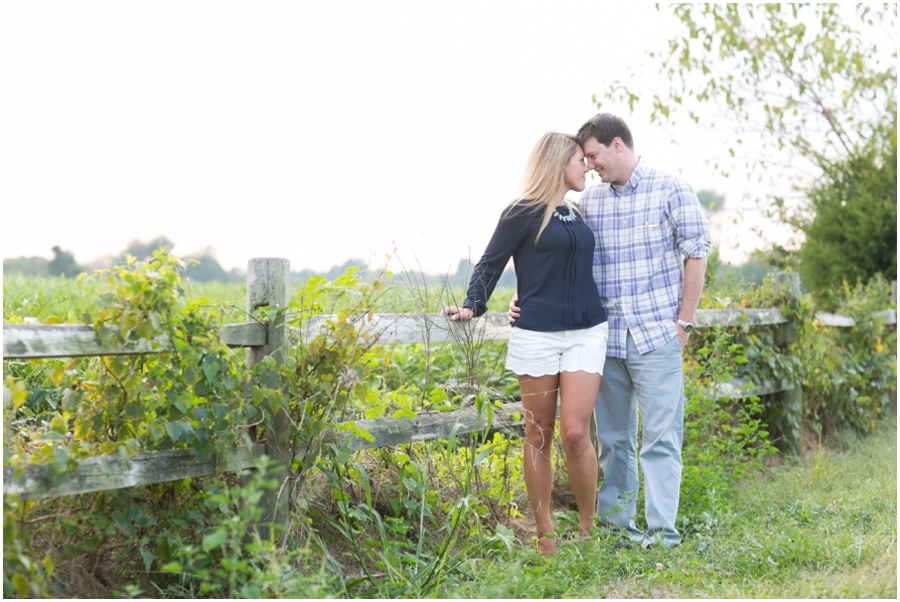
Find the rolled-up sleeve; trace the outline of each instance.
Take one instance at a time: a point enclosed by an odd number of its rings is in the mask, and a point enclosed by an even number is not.
[[[668,212],[673,222],[676,245],[685,257],[690,258],[707,257],[711,243],[708,237],[708,221],[704,215],[698,198],[690,186],[675,178],[670,189],[668,199]]]

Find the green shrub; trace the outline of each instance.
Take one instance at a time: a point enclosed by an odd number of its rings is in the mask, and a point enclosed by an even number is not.
[[[733,496],[736,483],[746,471],[763,468],[762,458],[777,451],[768,441],[767,426],[760,420],[761,406],[759,396],[749,396],[743,399],[731,399],[721,394],[720,386],[731,382],[734,375],[734,367],[746,364],[747,360],[742,344],[732,342],[736,336],[719,327],[703,332],[703,346],[696,350],[696,359],[686,362],[688,370],[686,377],[683,466],[679,516],[684,526],[690,525],[706,512],[721,512]]]
[[[873,318],[873,313],[885,307],[885,300],[890,296],[890,284],[877,274],[868,284],[858,283],[852,287],[844,283],[837,311],[852,317],[857,324],[852,328],[836,328],[825,326],[814,317],[813,308],[804,305],[803,328],[796,352],[802,359],[796,375],[802,384],[804,399],[803,420],[815,433],[827,437],[840,428],[851,428],[859,432],[872,432],[875,427],[875,422],[891,412],[891,391],[895,390],[897,377],[896,348],[896,326],[886,326],[881,318]]]
[[[826,167],[821,182],[808,192],[810,221],[799,224],[806,237],[799,251],[800,271],[804,284],[811,289],[817,305],[829,310],[836,308],[842,294],[847,292],[840,287],[845,282],[854,285],[867,282],[877,274],[888,280],[895,280],[897,276],[897,148],[896,127],[896,122],[878,141],[883,147],[874,146],[854,153],[844,161]]]

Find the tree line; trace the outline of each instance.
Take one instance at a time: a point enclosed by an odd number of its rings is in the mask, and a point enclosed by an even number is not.
[[[53,256],[50,260],[36,256],[28,257],[22,256],[3,260],[4,273],[16,272],[26,274],[56,277],[75,277],[82,273],[105,268],[124,263],[129,255],[141,261],[149,259],[154,251],[161,248],[170,252],[176,244],[164,235],[147,241],[132,239],[120,253],[100,259],[89,264],[81,264],[76,261],[72,252],[57,246],[52,247]],[[242,282],[245,276],[237,270],[225,270],[216,259],[214,249],[207,247],[203,251],[184,257],[189,260],[185,273],[186,277],[199,282]]]

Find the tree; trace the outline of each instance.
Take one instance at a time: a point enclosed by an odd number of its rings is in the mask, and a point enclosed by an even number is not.
[[[197,282],[209,282],[213,281],[222,282],[240,282],[241,278],[224,270],[219,262],[213,256],[204,254],[199,256],[189,258],[197,261],[196,264],[190,262],[185,271],[185,277]]]
[[[791,149],[820,169],[842,160],[896,120],[889,117],[896,114],[896,42],[893,36],[897,13],[897,4],[864,5],[848,8],[835,4],[675,4],[670,8],[685,28],[668,40],[667,51],[647,53],[670,84],[668,90],[653,93],[651,120],[671,124],[682,117],[725,133],[722,121],[737,125],[727,153],[734,158],[736,148],[746,142],[747,134],[757,134],[762,145],[772,150]],[[602,97],[625,102],[633,110],[643,93],[616,80]],[[749,172],[778,160],[778,155],[762,155],[754,140],[753,157],[745,162]],[[876,40],[887,36],[893,47],[890,57]]]
[[[354,267],[358,268],[361,277],[369,272],[367,263],[361,259],[349,259],[340,265],[336,265],[329,269],[323,276],[329,280],[333,280],[344,274],[348,268]]]
[[[145,261],[151,257],[153,252],[159,248],[163,248],[167,251],[171,251],[175,245],[172,241],[165,236],[159,236],[145,243],[138,239],[132,239],[128,244],[125,250],[121,253],[122,260],[128,255],[133,255],[138,261]]]
[[[54,256],[47,265],[47,273],[52,276],[56,276],[63,275],[67,277],[74,277],[83,271],[83,268],[76,262],[72,253],[67,251],[63,251],[59,246],[54,246],[52,249]]]
[[[46,258],[34,256],[30,257],[21,256],[19,257],[3,259],[3,269],[4,273],[12,273],[16,272],[24,274],[30,274],[43,276],[48,274],[48,266],[49,262]]]
[[[459,263],[456,274],[447,279],[448,284],[464,288],[468,287],[475,265],[469,258],[462,258]],[[498,288],[516,287],[517,283],[515,272],[511,263],[503,271],[495,286]]]
[[[704,189],[702,190],[698,190],[696,194],[699,201],[704,210],[711,214],[719,211],[724,208],[725,198],[723,194],[718,193],[713,190]]]
[[[897,5],[858,5],[853,9],[834,4],[675,4],[670,8],[685,28],[668,40],[667,51],[647,53],[669,84],[668,89],[653,94],[651,120],[671,124],[684,117],[725,134],[729,129],[723,121],[737,125],[726,152],[735,158],[735,149],[748,142],[753,144],[752,155],[744,161],[750,175],[785,159],[780,150],[793,150],[820,169],[839,161],[884,129],[885,116],[896,113],[896,44],[890,33],[890,53],[875,41],[895,29]],[[632,110],[643,94],[630,85],[615,81],[602,97],[627,103]],[[722,157],[711,159],[720,170]],[[640,81],[636,72],[630,81]]]
[[[875,190],[880,184],[858,180],[864,173],[878,174],[879,181],[891,179],[882,170],[890,153],[873,151],[872,143],[896,145],[896,4],[842,6],[837,4],[772,4],[676,4],[671,9],[683,27],[668,40],[666,52],[647,54],[670,83],[668,89],[652,94],[651,120],[670,125],[685,118],[731,139],[725,147],[729,156],[706,156],[709,163],[724,172],[723,161],[740,158],[735,150],[745,145],[751,148],[744,160],[748,176],[770,174],[779,191],[772,195],[766,214],[806,234],[802,254],[805,274],[820,286],[849,275],[843,262],[857,261],[859,273],[847,278],[853,282],[882,269],[860,258],[860,248],[896,249],[896,239],[883,228],[874,227],[866,233],[864,226],[876,215],[890,215],[890,200]],[[762,253],[770,265],[796,265],[795,240]],[[618,81],[612,84],[602,98],[626,102],[633,109],[643,94]],[[859,224],[841,228],[841,236],[830,238],[843,220],[859,220]],[[848,199],[857,189],[869,195],[866,201]],[[896,192],[892,212],[896,217]],[[829,260],[815,257],[823,252]]]
[[[245,279],[233,273],[226,271],[217,260],[215,256],[215,249],[211,247],[207,247],[200,252],[188,257],[188,259],[196,261],[196,263],[189,262],[185,271],[185,277],[197,282],[209,282],[213,281],[224,282],[240,282]]]
[[[815,218],[800,226],[807,237],[799,252],[801,278],[825,307],[832,308],[837,290],[844,280],[851,284],[866,282],[878,272],[888,280],[896,280],[897,268],[897,139],[892,136],[882,148],[875,147],[863,152],[855,153],[843,162],[828,167],[821,182],[809,191],[808,196]]]

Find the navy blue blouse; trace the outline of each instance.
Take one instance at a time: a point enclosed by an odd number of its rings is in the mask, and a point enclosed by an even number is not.
[[[518,305],[522,308],[521,317],[512,325],[527,330],[548,332],[589,328],[605,322],[607,317],[601,304],[592,272],[595,239],[593,232],[576,213],[574,220],[564,221],[552,216],[536,247],[535,240],[543,218],[544,207],[532,210],[514,204],[504,210],[484,254],[475,266],[463,307],[472,308],[476,317],[485,314],[487,302],[511,255],[517,276]],[[564,215],[572,209],[563,206],[557,211]]]

